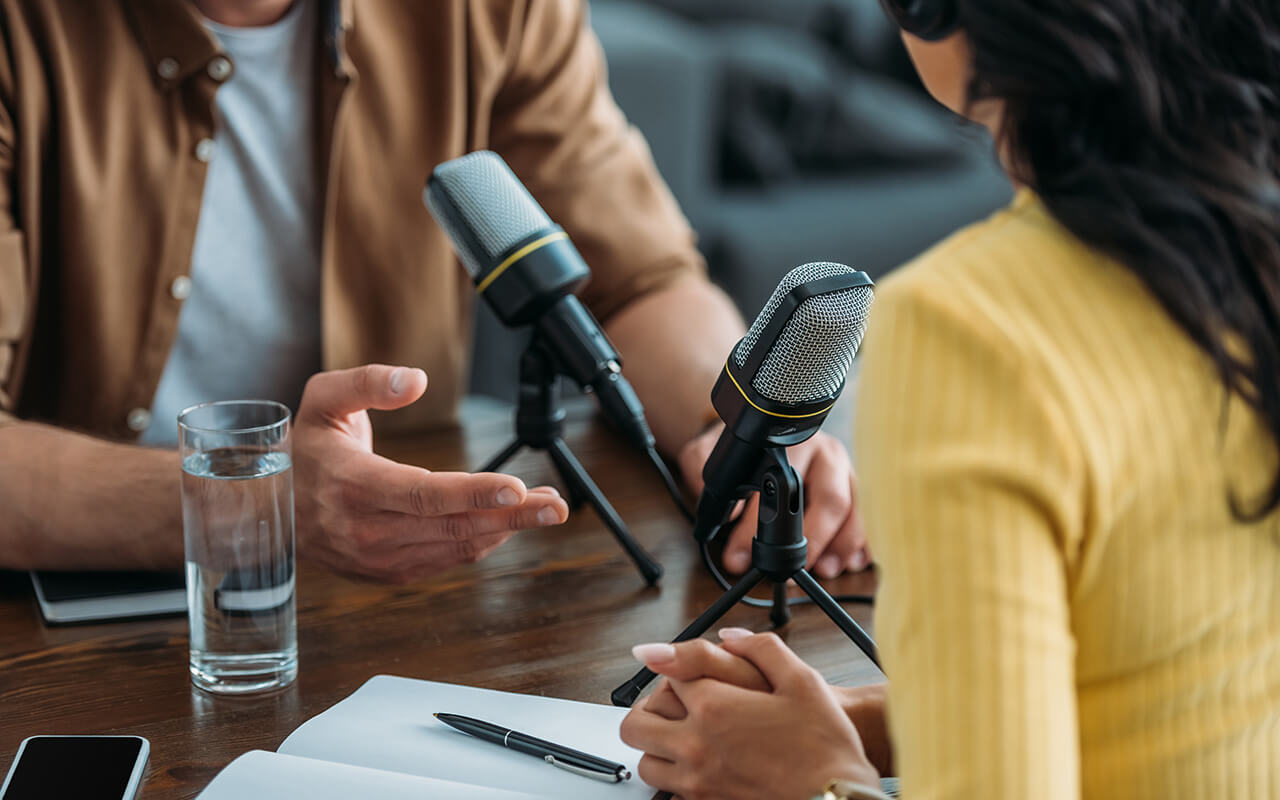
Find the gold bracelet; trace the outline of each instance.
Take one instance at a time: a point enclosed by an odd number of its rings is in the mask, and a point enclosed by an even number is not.
[[[879,789],[841,779],[834,779],[827,783],[823,790],[822,794],[816,796],[813,800],[890,800],[889,796],[885,794]]]

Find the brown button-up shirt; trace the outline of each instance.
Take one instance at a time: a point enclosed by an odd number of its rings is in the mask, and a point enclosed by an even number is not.
[[[607,91],[601,50],[587,27],[582,0],[296,0],[320,3],[316,120],[299,120],[316,130],[321,203],[322,362],[326,370],[376,362],[421,366],[432,378],[426,399],[382,422],[396,428],[420,427],[452,418],[463,384],[474,289],[420,198],[425,179],[436,164],[483,147],[500,152],[554,219],[566,229],[595,272],[582,297],[602,320],[636,297],[701,268],[689,228],[657,175],[641,137],[628,126]],[[234,70],[187,0],[0,0],[0,423],[32,418],[116,438],[133,438],[149,407],[175,337],[202,199],[215,92]],[[254,353],[245,352],[245,369],[254,369]]]

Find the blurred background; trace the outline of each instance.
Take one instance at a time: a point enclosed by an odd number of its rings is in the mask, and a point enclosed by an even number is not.
[[[731,295],[749,324],[781,278],[792,267],[812,261],[837,261],[881,277],[961,226],[983,217],[1010,200],[1011,188],[996,162],[989,137],[938,106],[921,88],[894,27],[875,0],[590,0],[591,20],[608,58],[610,87],[620,107],[647,138],[658,167],[696,231],[713,279]],[[485,305],[478,304],[472,392],[512,400],[523,338],[502,328]]]

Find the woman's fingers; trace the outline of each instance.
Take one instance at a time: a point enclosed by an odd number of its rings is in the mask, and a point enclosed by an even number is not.
[[[775,690],[796,686],[799,681],[811,679],[814,673],[812,669],[791,650],[782,641],[776,634],[770,632],[738,638],[727,639],[723,645],[724,649],[751,662]]]
[[[667,720],[640,707],[632,710],[624,719],[620,727],[620,735],[624,743],[647,754],[669,761],[675,760],[678,752],[677,742],[681,723],[677,721]]]
[[[727,651],[723,648],[702,639],[673,644],[646,644],[633,647],[633,655],[653,671],[672,679],[689,681],[701,678],[709,678],[744,688],[768,692],[771,688],[759,670],[748,661]]]

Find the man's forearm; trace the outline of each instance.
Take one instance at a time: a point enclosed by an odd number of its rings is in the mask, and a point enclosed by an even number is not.
[[[625,372],[644,404],[659,447],[671,455],[701,431],[714,416],[708,395],[733,345],[745,333],[742,319],[727,295],[709,283],[699,279],[683,279],[666,288],[644,296],[615,315],[605,328],[625,360]]]
[[[0,568],[47,569],[176,568],[184,559],[178,453],[110,443],[51,427],[26,422],[0,428]]]

